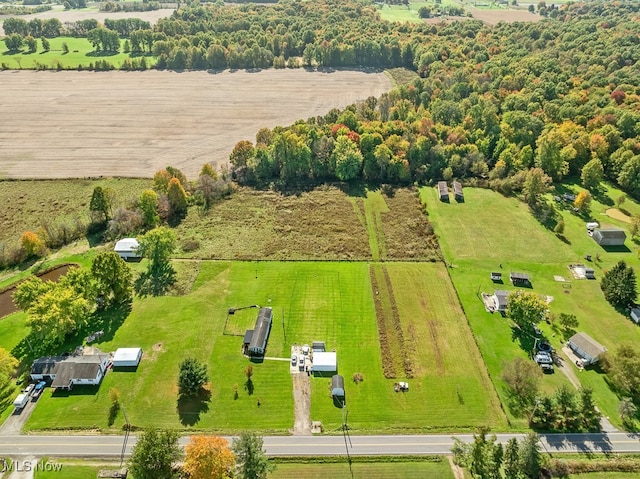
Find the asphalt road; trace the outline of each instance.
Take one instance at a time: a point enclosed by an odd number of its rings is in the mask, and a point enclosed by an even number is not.
[[[399,435],[397,436],[351,436],[350,440],[340,436],[272,436],[264,438],[266,453],[271,456],[299,456],[346,455],[348,450],[350,455],[408,455],[449,454],[453,442],[452,435]],[[124,436],[35,436],[14,436],[0,436],[0,456],[21,457],[29,456],[50,457],[119,458],[122,452]],[[640,452],[640,435],[628,433],[597,433],[593,434],[549,434],[540,436],[541,449],[548,452],[610,452],[621,453]],[[514,437],[523,437],[516,434],[497,434],[498,440],[503,443]],[[132,435],[129,439],[125,454],[129,454],[136,438]],[[454,435],[465,442],[472,440],[472,435]],[[189,437],[181,438],[181,445],[187,444]]]

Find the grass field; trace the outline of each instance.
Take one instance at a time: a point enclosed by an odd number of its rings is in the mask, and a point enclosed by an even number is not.
[[[89,205],[94,187],[99,186],[114,190],[117,199],[115,207],[125,206],[138,197],[142,190],[150,186],[150,180],[110,179],[90,180],[35,181],[0,181],[0,203],[7,206],[0,211],[0,244],[9,247],[18,245],[22,233],[29,230],[36,231],[46,225],[57,227],[62,224],[73,225],[77,222],[88,224],[90,220],[89,213]]]
[[[234,432],[250,427],[266,433],[286,433],[293,425],[293,397],[288,361],[267,360],[255,364],[251,387],[247,386],[244,371],[249,362],[240,354],[242,335],[255,321],[255,310],[241,311],[230,317],[227,325],[227,309],[255,304],[274,307],[274,323],[269,342],[267,357],[289,358],[291,344],[325,340],[328,348],[338,350],[339,371],[347,378],[347,403],[350,427],[354,433],[470,430],[479,425],[489,424],[496,429],[504,429],[506,422],[443,266],[439,263],[386,263],[384,269],[390,283],[386,293],[395,303],[397,318],[404,335],[404,347],[413,369],[410,393],[394,393],[393,380],[383,378],[375,310],[368,263],[201,262],[198,268],[185,267],[185,277],[200,271],[188,295],[137,300],[129,317],[109,328],[98,347],[107,352],[119,347],[140,346],[146,352],[137,372],[110,371],[99,388],[77,387],[69,393],[45,391],[27,425],[27,429],[119,429],[125,422],[121,413],[111,426],[108,421],[109,389],[118,388],[130,421],[133,425]],[[190,355],[208,363],[211,381],[210,398],[178,404],[176,381],[179,362]],[[322,421],[326,432],[338,431],[342,416],[327,393],[328,378],[312,378],[312,419]],[[13,347],[26,332],[22,312],[0,322],[0,347]],[[357,385],[349,380],[355,372],[363,373],[364,381]],[[67,343],[67,349],[80,342],[85,330]],[[238,399],[233,397],[237,385]]]
[[[95,51],[93,46],[86,38],[64,37],[49,38],[50,50],[45,52],[39,39],[37,52],[29,53],[25,47],[19,52],[13,53],[8,51],[4,42],[0,43],[0,63],[8,69],[33,69],[40,65],[46,65],[48,69],[67,68],[74,69],[80,67],[88,68],[89,65],[99,60],[105,60],[118,69],[126,58],[135,58],[123,52],[124,40],[121,40],[121,47],[119,53],[108,54]],[[156,64],[157,58],[148,55],[145,59],[149,68]],[[64,54],[63,43],[67,44],[69,52]]]
[[[526,205],[513,198],[506,198],[489,190],[465,188],[465,203],[440,203],[433,188],[424,188],[421,192],[440,241],[446,260],[452,264],[451,275],[491,375],[504,400],[504,385],[500,379],[504,364],[517,356],[526,357],[528,349],[533,346],[533,338],[526,338],[523,344],[513,338],[509,321],[499,316],[487,313],[478,297],[480,292],[492,293],[494,289],[512,289],[510,284],[496,286],[489,278],[489,272],[502,270],[504,275],[514,271],[530,273],[534,292],[554,297],[550,307],[552,314],[567,313],[576,314],[580,324],[577,330],[586,332],[613,351],[621,341],[640,341],[640,331],[631,321],[614,310],[604,299],[598,281],[573,280],[567,264],[584,262],[584,254],[600,255],[601,262],[594,264],[598,280],[604,271],[620,259],[625,259],[637,268],[639,264],[634,244],[628,239],[629,252],[608,252],[601,248],[586,234],[585,221],[572,214],[568,208],[562,212],[566,225],[564,242],[559,239],[535,220]],[[599,407],[615,424],[620,425],[617,409],[618,400],[605,383],[603,374],[595,370],[585,370],[578,375],[582,385],[593,388]],[[592,216],[599,221],[623,227],[623,223],[603,215],[608,205],[593,201]],[[545,375],[542,388],[549,393],[561,384],[570,384],[562,374]],[[557,349],[565,340],[544,323],[541,328]],[[571,282],[571,289],[566,289],[554,279],[554,275],[562,276]],[[631,213],[638,209],[638,204],[628,201],[624,205]],[[610,203],[620,193],[610,188],[607,192]]]
[[[269,475],[269,479],[296,479],[302,477],[310,479],[324,479],[328,477],[335,479],[359,478],[382,479],[454,479],[453,474],[447,460],[445,459],[438,462],[411,462],[369,463],[353,462],[351,471],[347,462],[341,463],[303,464],[294,464],[290,463],[278,464],[276,470]]]
[[[420,8],[424,6],[429,7],[434,11],[439,8],[450,6],[458,7],[460,4],[452,0],[443,0],[441,4],[437,4],[434,2],[414,1],[410,1],[408,6],[404,5],[382,5],[378,10],[382,19],[393,22],[402,22],[421,23],[424,21],[419,16],[418,12]]]
[[[199,245],[196,249],[180,255],[189,258],[221,259],[318,260],[429,260],[437,256],[437,247],[428,234],[428,221],[419,208],[420,203],[414,192],[408,189],[398,189],[392,197],[387,197],[377,190],[347,194],[333,187],[323,187],[291,197],[271,191],[256,191],[244,188],[235,193],[231,199],[216,204],[204,216],[195,208],[191,209],[187,218],[176,230],[182,246],[188,243]]]
[[[179,257],[211,259],[355,260],[370,260],[374,251],[379,256],[379,243],[385,245],[384,260],[429,260],[437,256],[437,246],[428,235],[429,225],[414,191],[399,188],[392,197],[386,197],[376,190],[350,195],[332,187],[323,187],[294,197],[270,191],[256,191],[241,187],[230,199],[219,202],[204,214],[195,207],[191,208],[187,217],[176,230],[179,246],[198,245],[192,252],[178,252]],[[39,231],[45,226],[57,228],[61,225],[89,224],[89,203],[95,186],[113,189],[116,194],[115,207],[128,206],[152,183],[148,180],[126,179],[77,180],[0,181],[0,202],[8,206],[0,213],[0,254],[18,246],[22,232],[28,230]],[[73,249],[67,248],[56,257],[84,251],[90,246],[85,240],[79,240]],[[16,271],[0,272],[0,288],[13,281]]]

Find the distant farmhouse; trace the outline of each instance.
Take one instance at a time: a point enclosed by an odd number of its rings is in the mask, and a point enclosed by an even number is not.
[[[596,242],[598,244],[602,246],[621,246],[625,244],[626,238],[626,233],[621,229],[610,228],[612,229],[597,229],[593,232],[592,237]]]
[[[56,388],[70,390],[76,385],[99,385],[106,372],[109,360],[108,354],[87,354],[89,355],[44,357],[35,360],[32,366],[30,375],[32,380],[37,381],[51,381],[51,387]]]
[[[438,192],[440,200],[444,202],[448,202],[449,200],[449,193],[447,183],[444,181],[439,181],[437,185]]]
[[[255,325],[253,330],[247,330],[243,339],[245,353],[254,356],[261,356],[265,354],[267,344],[272,324],[272,317],[273,315],[272,308],[268,307],[266,308],[260,308]]]

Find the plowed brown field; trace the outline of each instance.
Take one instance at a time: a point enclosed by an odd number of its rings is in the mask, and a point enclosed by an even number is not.
[[[256,132],[263,127],[285,126],[297,120],[325,114],[332,108],[341,108],[370,96],[378,96],[391,88],[391,80],[381,72],[349,71],[311,72],[302,69],[288,70],[270,70],[257,72],[225,71],[220,73],[151,71],[143,72],[58,72],[0,71],[0,101],[3,113],[0,117],[0,178],[52,178],[109,176],[150,177],[158,170],[168,165],[179,168],[193,179],[205,162],[225,163],[235,144],[244,139],[254,141]]]

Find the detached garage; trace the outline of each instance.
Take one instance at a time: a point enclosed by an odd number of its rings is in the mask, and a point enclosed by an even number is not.
[[[314,352],[312,362],[312,372],[316,373],[320,373],[337,372],[337,356],[336,352]]]
[[[134,367],[138,366],[142,356],[142,348],[119,348],[115,353],[112,362],[113,367]]]

